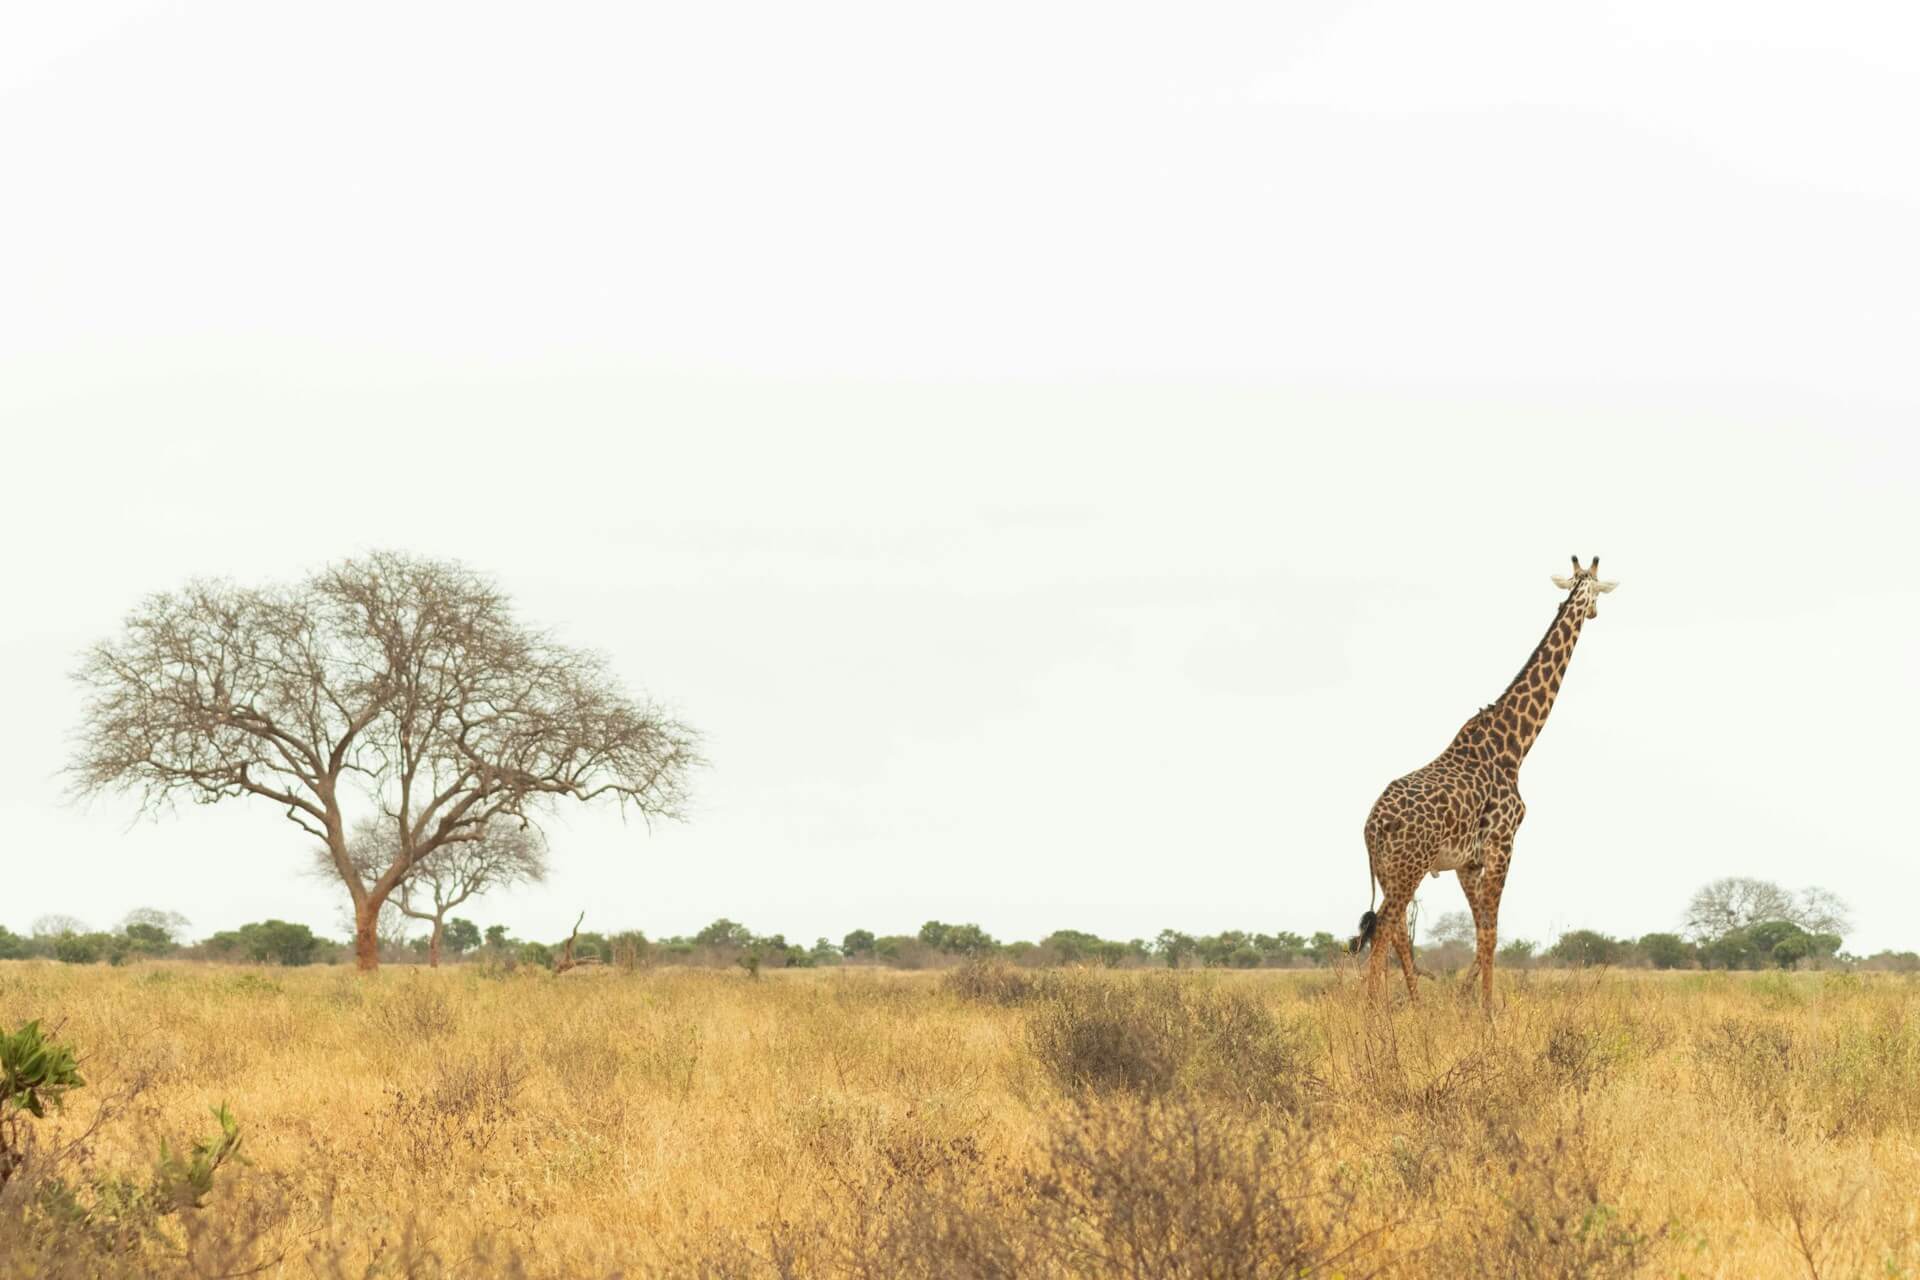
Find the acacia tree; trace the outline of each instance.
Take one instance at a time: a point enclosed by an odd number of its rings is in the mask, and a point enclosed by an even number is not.
[[[180,945],[191,922],[179,913],[147,907],[131,910],[122,920],[118,932],[125,939],[128,949],[136,954],[149,955],[165,954]]]
[[[474,839],[449,842],[415,861],[411,872],[400,880],[390,901],[403,916],[427,922],[431,929],[428,941],[429,966],[438,967],[450,910],[491,888],[544,880],[547,873],[547,845],[538,827],[496,823]],[[356,824],[348,854],[362,880],[372,880],[395,860],[396,824],[370,817]],[[330,876],[334,871],[330,850],[317,850],[319,869]]]
[[[1711,942],[1739,930],[1770,921],[1787,921],[1812,934],[1844,934],[1850,927],[1847,904],[1830,891],[1814,885],[1794,894],[1774,882],[1745,877],[1724,877],[1701,887],[1689,902],[1683,922],[1689,936],[1699,943]]]
[[[153,813],[183,796],[201,804],[254,795],[282,808],[287,819],[322,843],[352,902],[358,967],[377,968],[376,923],[382,906],[417,865],[448,846],[482,840],[494,822],[523,825],[553,802],[610,798],[648,818],[680,815],[697,752],[695,733],[660,709],[626,694],[598,656],[562,645],[522,623],[495,584],[456,563],[385,552],[337,563],[297,583],[254,588],[207,580],[145,599],[126,620],[122,634],[88,649],[75,676],[88,697],[70,775],[79,794],[130,791]],[[349,808],[364,802],[391,828],[390,861],[382,868],[356,866],[349,844]]]
[[[128,912],[121,922],[120,931],[129,934],[136,929],[147,929],[171,944],[183,941],[191,922],[181,913],[148,907],[141,907]]]

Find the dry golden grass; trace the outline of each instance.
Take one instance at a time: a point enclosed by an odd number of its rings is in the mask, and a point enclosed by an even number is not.
[[[1442,981],[1386,1018],[1367,1011],[1348,973],[960,975],[817,970],[766,975],[696,971],[485,977],[478,970],[280,971],[160,963],[126,970],[0,963],[0,1027],[39,1017],[82,1051],[88,1084],[44,1129],[50,1140],[80,1130],[103,1098],[135,1092],[98,1130],[85,1169],[142,1171],[164,1136],[178,1145],[213,1128],[206,1109],[224,1100],[242,1125],[248,1167],[223,1169],[214,1195],[118,1259],[18,1203],[0,1215],[0,1276],[227,1273],[264,1264],[264,1275],[1138,1276],[1900,1276],[1920,1274],[1920,984],[1894,975],[1501,974],[1502,1011],[1491,1028]]]

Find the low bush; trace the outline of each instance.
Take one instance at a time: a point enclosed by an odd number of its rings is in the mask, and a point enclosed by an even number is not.
[[[1150,1097],[1190,1090],[1252,1104],[1298,1105],[1313,1082],[1298,1033],[1281,1025],[1255,995],[1229,986],[1199,983],[1163,973],[1139,977],[1061,978],[1029,1012],[1028,1039],[1032,1052],[1062,1086],[1071,1091],[1122,1091]]]
[[[376,1117],[382,1148],[389,1151],[415,1175],[447,1168],[456,1154],[484,1152],[515,1112],[515,1102],[527,1072],[518,1051],[501,1047],[481,1055],[441,1062],[424,1088],[388,1088],[384,1109]]]
[[[1002,960],[976,960],[968,961],[944,974],[941,983],[947,991],[959,998],[970,1002],[1009,1007],[1025,1005],[1049,992],[1057,984],[1050,973],[1019,968]]]
[[[437,984],[417,977],[391,985],[366,1002],[366,1018],[383,1039],[400,1043],[422,1043],[448,1035],[456,1029],[458,1021],[451,997]]]
[[[1649,1227],[1623,1213],[1611,1194],[1611,1170],[1578,1120],[1547,1139],[1527,1139],[1509,1131],[1495,1136],[1492,1146],[1499,1159],[1489,1174],[1498,1195],[1498,1211],[1464,1217],[1462,1234],[1447,1239],[1429,1261],[1433,1274],[1526,1277],[1530,1280],[1625,1280],[1648,1273],[1653,1251],[1669,1230],[1665,1224]]]
[[[93,964],[109,955],[103,943],[105,935],[91,934],[63,933],[52,941],[52,953],[55,959],[63,963],[74,964]]]
[[[236,930],[217,933],[207,940],[206,949],[222,958],[292,966],[306,965],[316,960],[324,942],[305,925],[270,919],[245,925]]]

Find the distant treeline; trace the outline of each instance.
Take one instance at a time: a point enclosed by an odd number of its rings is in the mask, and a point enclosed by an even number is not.
[[[998,941],[977,925],[929,921],[914,934],[880,935],[858,928],[839,939],[799,943],[722,918],[692,935],[650,938],[640,931],[581,932],[571,939],[575,963],[630,968],[659,965],[739,967],[749,970],[855,965],[912,969],[938,968],[985,956],[1028,967],[1295,969],[1325,967],[1347,953],[1347,942],[1329,933],[1223,931],[1209,936],[1165,929],[1153,939],[1114,940],[1077,930],[1058,930],[1035,941]],[[1812,932],[1789,920],[1766,920],[1732,927],[1707,939],[1657,932],[1626,940],[1590,930],[1568,931],[1545,949],[1526,939],[1508,940],[1497,951],[1501,967],[1632,967],[1660,969],[1852,968],[1920,972],[1920,953],[1884,951],[1863,958],[1842,952],[1839,934]],[[179,915],[140,910],[110,932],[89,930],[67,917],[43,917],[25,937],[0,927],[0,959],[46,958],[75,964],[115,964],[157,957],[285,965],[345,963],[353,959],[351,945],[316,935],[307,925],[265,920],[189,942]],[[501,968],[552,967],[568,940],[517,940],[502,924],[485,928],[456,917],[445,926],[442,944],[446,959]],[[1462,969],[1473,960],[1471,920],[1457,912],[1438,921],[1418,953],[1422,967],[1441,971]],[[390,962],[426,961],[427,940],[422,937],[388,944]]]

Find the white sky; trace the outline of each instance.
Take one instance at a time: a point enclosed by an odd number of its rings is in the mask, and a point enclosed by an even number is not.
[[[1584,635],[1558,708],[1521,777],[1529,808],[1502,914],[1505,935],[1671,928],[1693,887],[1727,873],[1826,885],[1855,905],[1851,950],[1920,946],[1913,798],[1920,317],[1920,17],[1908,5],[1660,4],[804,5],[114,4],[15,6],[0,44],[0,393],[9,615],[0,633],[0,925],[62,910],[104,927],[141,904],[184,911],[200,934],[273,914],[337,932],[339,891],[305,878],[307,840],[268,805],[236,803],[131,825],[127,805],[63,806],[58,775],[78,707],[63,673],[144,594],[202,574],[265,582],[374,546],[462,558],[705,731],[710,758],[692,821],[651,832],[584,809],[555,822],[552,883],[477,903],[473,919],[553,937],[584,907],[590,927],[688,933],[720,914],[797,938],[970,919],[998,935],[1350,928],[1366,903],[1362,820],[1383,785],[1429,758],[1521,666],[1559,601],[1548,580],[1577,551],[1623,582]],[[1463,906],[1450,876],[1422,894],[1428,914]]]

